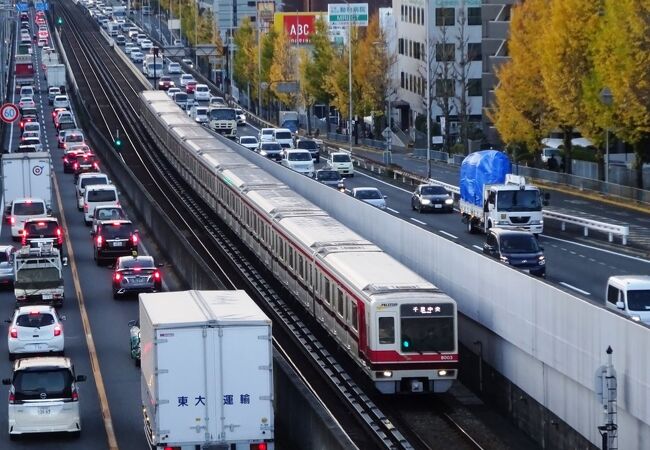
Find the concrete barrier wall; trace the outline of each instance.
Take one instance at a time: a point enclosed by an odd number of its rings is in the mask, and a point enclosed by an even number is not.
[[[605,350],[610,345],[614,351],[614,362],[619,382],[619,448],[642,449],[650,440],[650,359],[647,350],[650,339],[650,329],[562,291],[543,281],[515,271],[472,250],[463,247],[320,184],[249,151],[237,149],[244,156],[265,169],[357,232],[377,244],[394,257],[437,285],[457,301],[460,313],[484,327],[482,331],[464,336],[464,345],[472,349],[475,338],[482,340],[484,357],[487,362],[597,446],[602,441],[596,427],[603,423],[602,406],[597,402],[594,390],[595,370],[605,362]]]

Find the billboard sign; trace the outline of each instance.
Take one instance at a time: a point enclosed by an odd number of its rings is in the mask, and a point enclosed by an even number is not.
[[[274,22],[277,32],[284,31],[286,34],[290,43],[295,45],[310,44],[310,35],[316,31],[316,22],[321,13],[302,13],[276,13]]]
[[[355,3],[347,4],[328,4],[328,21],[331,26],[345,26],[349,25],[356,26],[368,26],[368,19],[369,15],[368,8],[368,3]]]

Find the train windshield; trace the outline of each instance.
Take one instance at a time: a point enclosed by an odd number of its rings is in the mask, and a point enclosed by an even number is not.
[[[403,353],[448,352],[455,351],[455,321],[453,305],[449,304],[437,305],[433,304],[419,305],[414,304],[410,305],[401,305],[401,349]]]

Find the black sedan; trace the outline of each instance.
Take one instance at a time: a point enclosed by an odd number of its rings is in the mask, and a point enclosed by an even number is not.
[[[412,195],[411,202],[411,208],[421,213],[428,210],[431,211],[436,211],[453,212],[453,199],[451,195],[443,186],[424,184],[418,186]]]
[[[119,257],[116,262],[112,280],[113,299],[116,299],[123,295],[132,294],[136,294],[142,292],[156,292],[162,290],[162,278],[160,272],[156,266],[153,257],[149,256],[139,256],[135,252],[133,256],[127,256]]]

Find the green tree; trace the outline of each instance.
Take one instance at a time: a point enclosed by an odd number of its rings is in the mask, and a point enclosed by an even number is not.
[[[541,147],[541,141],[555,125],[555,119],[542,87],[543,81],[537,49],[539,31],[545,24],[547,12],[547,0],[529,0],[513,8],[510,29],[509,51],[511,59],[496,70],[499,83],[495,91],[495,102],[488,114],[505,143],[527,148],[531,153],[530,158],[538,158]]]
[[[309,97],[313,97],[313,103],[322,103],[327,105],[327,115],[329,115],[329,107],[331,100],[331,95],[327,89],[325,80],[330,70],[331,65],[335,55],[335,50],[328,36],[328,27],[326,22],[322,18],[318,18],[315,25],[315,31],[310,37],[312,48],[311,56],[308,63],[306,63],[301,72],[301,87]],[[327,125],[329,130],[329,120],[326,120]]]
[[[280,82],[297,81],[298,75],[296,68],[296,64],[297,60],[295,51],[289,42],[287,34],[283,30],[277,37],[275,41],[273,57],[269,73],[269,78],[270,88],[274,93],[276,98],[285,105],[292,108],[295,106],[297,99],[297,94],[291,93],[283,93],[278,90]]]
[[[643,186],[642,164],[650,162],[650,2],[646,0],[604,0],[603,22],[593,43],[594,67],[593,87],[590,92],[592,111],[597,115],[593,122],[599,122],[602,127],[613,130],[616,135],[632,145],[635,152],[635,167],[637,171],[637,187]],[[604,86],[609,88],[613,96],[611,107],[600,107],[597,95]]]
[[[269,84],[269,76],[272,63],[273,63],[275,47],[275,43],[277,36],[277,34],[272,28],[261,37],[261,79],[263,83]],[[267,87],[265,91],[265,95],[263,97],[263,103],[269,105],[273,95],[273,91]]]
[[[307,129],[309,136],[311,133],[311,110],[315,102],[316,97],[309,81],[309,78],[315,66],[313,59],[307,49],[303,48],[298,55],[299,63],[298,67],[300,87],[299,88],[299,97],[300,101],[307,111]]]
[[[239,27],[235,32],[233,37],[236,48],[234,55],[232,59],[233,65],[233,78],[235,82],[240,88],[245,89],[249,84],[252,89],[251,95],[256,98],[258,72],[256,39],[255,32],[249,19],[245,18]]]

